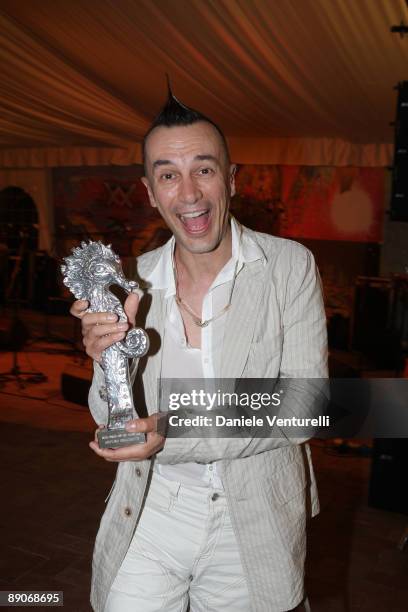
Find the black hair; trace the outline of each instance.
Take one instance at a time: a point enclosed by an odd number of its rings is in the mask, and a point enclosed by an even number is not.
[[[167,101],[153,121],[148,130],[144,136],[142,144],[142,150],[143,164],[145,165],[146,158],[145,155],[147,139],[153,130],[158,127],[188,126],[198,122],[207,122],[215,128],[221,139],[225,152],[228,164],[230,160],[228,145],[225,137],[222,131],[216,123],[200,112],[192,108],[186,106],[175,97],[168,81],[168,96]]]

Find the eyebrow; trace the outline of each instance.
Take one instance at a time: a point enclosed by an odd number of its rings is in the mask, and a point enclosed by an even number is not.
[[[209,161],[218,162],[217,158],[213,155],[209,154],[200,154],[202,155],[197,155],[194,157],[194,161]],[[164,159],[159,159],[153,162],[153,169],[163,166],[168,165],[175,163],[170,160]]]
[[[216,157],[213,155],[209,154],[206,154],[202,155],[196,155],[194,159],[198,161],[212,161],[216,162],[218,161]]]
[[[153,164],[153,169],[157,167],[159,167],[165,165],[169,165],[172,163],[171,160],[164,160],[158,159],[160,160],[156,160]]]

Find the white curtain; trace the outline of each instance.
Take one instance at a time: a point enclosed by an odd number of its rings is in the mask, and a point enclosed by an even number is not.
[[[140,141],[146,129],[166,97],[165,72],[169,72],[176,95],[187,104],[201,110],[219,124],[230,140],[235,162],[256,163],[383,166],[392,163],[393,130],[388,123],[394,119],[396,103],[395,83],[407,78],[408,41],[390,33],[390,26],[408,17],[404,0],[163,0],[86,0],[43,2],[2,0],[0,12],[0,165],[4,167],[49,167],[63,165],[126,164],[140,162]]]

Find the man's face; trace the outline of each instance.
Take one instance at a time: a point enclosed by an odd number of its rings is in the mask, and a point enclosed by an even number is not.
[[[221,137],[213,126],[206,122],[199,122],[188,126],[158,127],[148,136],[145,152],[147,176],[142,179],[147,189],[151,205],[157,208],[174,235],[178,246],[194,254],[207,253],[215,250],[225,237],[228,226],[228,213],[230,198],[235,192],[234,178],[235,166],[229,165]]]

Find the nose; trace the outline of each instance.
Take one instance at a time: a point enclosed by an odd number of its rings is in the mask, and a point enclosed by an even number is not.
[[[202,198],[202,193],[198,185],[192,176],[184,176],[180,184],[180,188],[179,197],[180,201],[185,204],[194,204]]]

